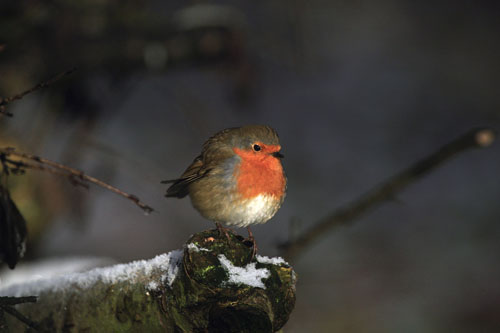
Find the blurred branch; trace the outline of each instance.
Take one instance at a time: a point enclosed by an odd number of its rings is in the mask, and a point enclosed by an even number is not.
[[[36,330],[37,324],[28,318],[18,311],[12,306],[25,303],[36,303],[38,298],[34,296],[18,297],[12,297],[4,296],[0,298],[0,315],[4,320],[3,315],[4,312],[8,313],[22,322],[27,325],[27,326]],[[6,322],[0,322],[0,329],[6,329]]]
[[[3,114],[12,118],[13,114],[7,111],[5,107],[10,103],[14,101],[22,99],[26,95],[30,93],[34,92],[43,88],[49,86],[57,81],[70,74],[74,72],[76,68],[71,69],[60,73],[48,80],[40,83],[29,89],[23,92],[8,98],[0,98],[0,114]]]
[[[14,148],[10,147],[6,148],[0,148],[0,158],[5,165],[11,166],[7,169],[14,173],[22,173],[26,169],[36,169],[67,177],[74,185],[78,185],[88,187],[87,183],[92,183],[111,191],[132,201],[144,211],[148,213],[155,211],[151,207],[142,202],[139,198],[134,195],[130,194],[108,184],[94,177],[88,175],[81,171],[59,163],[33,155],[21,152],[17,152]],[[21,159],[21,161],[9,159],[9,156],[15,156]],[[29,162],[23,160],[25,160],[31,161]]]
[[[316,242],[322,237],[339,227],[353,222],[353,221],[385,201],[393,199],[397,193],[403,190],[410,185],[454,156],[471,148],[480,148],[489,146],[494,142],[496,133],[492,128],[477,128],[468,132],[451,142],[443,146],[433,153],[392,177],[380,185],[369,191],[364,195],[343,207],[339,208],[334,212],[308,229],[300,236],[296,239],[280,245],[283,255],[287,258],[297,257]]]

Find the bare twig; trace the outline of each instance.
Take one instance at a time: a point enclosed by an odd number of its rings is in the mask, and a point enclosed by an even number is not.
[[[74,72],[76,68],[71,69],[58,74],[52,78],[46,81],[42,82],[27,90],[21,93],[11,97],[5,98],[0,98],[0,113],[11,117],[13,113],[6,111],[5,106],[10,103],[17,100],[22,99],[26,95],[48,86],[52,84],[66,76]]]
[[[37,323],[32,321],[14,308],[10,306],[1,306],[0,308],[7,313],[15,317],[20,321],[24,323],[31,328],[35,329],[36,331],[37,327]]]
[[[477,148],[486,147],[492,144],[495,139],[495,130],[488,128],[480,128],[469,131],[455,140],[445,145],[427,157],[417,162],[413,165],[392,177],[380,185],[369,191],[364,195],[343,207],[340,208],[311,227],[296,239],[280,245],[280,247],[285,257],[290,258],[299,256],[304,250],[312,245],[328,233],[340,226],[346,225],[352,222],[359,217],[383,202],[394,198],[396,194],[457,154],[465,151],[471,148]]]
[[[18,297],[9,297],[5,296],[0,298],[0,313],[6,312],[15,317],[20,321],[24,323],[28,326],[36,330],[37,328],[37,323],[34,322],[15,309],[13,306],[18,304],[29,303],[36,303],[38,298],[34,296]]]
[[[37,301],[37,297],[35,296],[15,297],[5,296],[1,296],[0,299],[0,305],[6,306],[10,306],[25,303],[36,303]]]
[[[94,177],[88,175],[81,171],[53,161],[34,155],[22,152],[18,152],[13,148],[9,147],[7,148],[0,148],[0,155],[3,155],[5,163],[12,164],[14,168],[21,169],[25,168],[30,169],[36,169],[67,177],[73,184],[88,187],[87,182],[95,184],[124,197],[132,201],[148,214],[154,211],[151,207],[142,202],[139,198],[132,194],[130,194],[108,184]],[[36,163],[31,163],[24,161],[17,161],[6,158],[8,156],[15,156],[19,158],[31,161]]]
[[[88,184],[76,178],[71,174],[62,170],[57,169],[41,164],[30,163],[22,161],[18,161],[12,160],[8,158],[5,158],[5,162],[7,167],[9,167],[9,172],[16,174],[23,174],[26,169],[33,169],[42,171],[56,175],[67,177],[72,184],[75,185],[81,186],[88,189],[89,188]]]

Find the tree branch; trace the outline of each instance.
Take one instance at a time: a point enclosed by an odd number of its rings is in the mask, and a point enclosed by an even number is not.
[[[132,201],[146,213],[150,213],[154,211],[154,209],[144,203],[136,196],[123,191],[96,178],[88,175],[81,171],[59,163],[31,154],[16,151],[15,148],[9,147],[5,148],[0,148],[0,154],[5,162],[14,166],[13,171],[23,172],[19,170],[30,169],[36,169],[67,177],[74,185],[78,185],[88,187],[87,182],[97,185],[124,197]],[[35,163],[30,163],[23,161],[18,161],[6,158],[9,156],[13,156],[34,162]]]
[[[392,177],[354,201],[340,208],[330,215],[312,226],[296,239],[280,245],[283,255],[288,259],[299,256],[306,249],[330,232],[341,226],[349,224],[378,205],[385,201],[393,199],[397,193],[401,191],[454,156],[471,148],[479,148],[486,147],[492,144],[495,139],[496,132],[490,128],[477,128],[468,132],[451,142],[443,146],[433,153]]]
[[[7,329],[5,321],[5,317],[3,316],[3,312],[8,313],[19,320],[19,321],[36,330],[37,324],[28,318],[18,311],[12,306],[27,303],[36,303],[38,298],[34,296],[16,297],[2,296],[4,297],[0,297],[0,316],[4,322],[0,324],[0,329]]]
[[[239,332],[246,333],[279,331],[287,321],[295,305],[296,273],[283,259],[258,256],[252,259],[252,248],[245,243],[242,237],[230,234],[230,239],[220,236],[217,229],[196,233],[187,242],[184,249],[160,255],[153,259],[94,269],[84,273],[75,273],[8,286],[0,290],[0,295],[39,295],[37,304],[21,304],[16,308],[36,323],[36,327],[43,332],[177,332],[181,333],[202,332]],[[6,323],[13,333],[25,331],[25,325],[13,318],[6,318]]]
[[[48,80],[40,83],[29,89],[21,93],[11,97],[5,98],[0,98],[0,114],[3,114],[12,118],[13,114],[7,111],[6,111],[5,107],[10,103],[14,101],[22,99],[26,95],[30,93],[34,92],[50,85],[61,79],[66,76],[74,72],[77,69],[75,68],[60,73]]]

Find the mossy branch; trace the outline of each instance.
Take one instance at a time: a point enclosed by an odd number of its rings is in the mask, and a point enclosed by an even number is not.
[[[230,235],[230,241],[224,236],[220,238],[217,230],[210,230],[193,235],[188,241],[183,251],[175,251],[148,261],[143,261],[106,268],[99,268],[91,271],[33,283],[0,290],[0,294],[12,296],[38,295],[37,304],[20,304],[15,308],[35,323],[39,331],[142,332],[276,332],[286,323],[295,303],[295,289],[296,277],[291,267],[279,258],[258,257],[251,262],[252,251],[240,236]],[[10,330],[15,331],[26,330],[26,325],[6,317]]]

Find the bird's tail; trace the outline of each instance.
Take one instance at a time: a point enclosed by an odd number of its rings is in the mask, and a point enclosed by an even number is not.
[[[188,195],[188,185],[185,180],[185,179],[180,178],[182,179],[164,180],[160,182],[163,184],[172,184],[167,190],[165,197],[172,197],[183,198]]]

